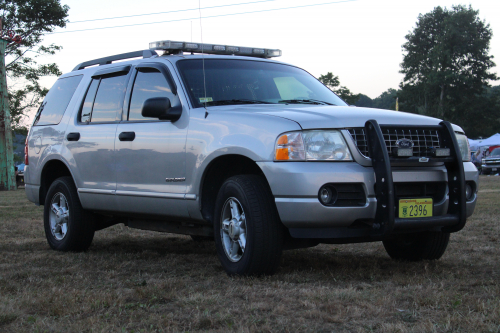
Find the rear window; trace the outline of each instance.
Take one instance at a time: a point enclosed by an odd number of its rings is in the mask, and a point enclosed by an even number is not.
[[[50,90],[39,108],[34,121],[33,126],[38,125],[54,125],[59,123],[62,118],[71,99],[83,76],[80,75],[58,79],[54,85]]]

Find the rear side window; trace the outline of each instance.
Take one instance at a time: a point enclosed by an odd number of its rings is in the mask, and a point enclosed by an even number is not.
[[[80,115],[80,121],[93,123],[104,122],[112,122],[117,120],[121,114],[127,81],[127,75],[115,75],[113,76],[106,76],[93,79],[86,95]]]
[[[81,75],[58,79],[54,85],[49,91],[37,112],[33,125],[55,125],[59,123],[63,116],[67,107],[83,76]]]

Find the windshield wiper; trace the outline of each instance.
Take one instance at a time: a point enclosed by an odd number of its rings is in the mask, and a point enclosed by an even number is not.
[[[288,100],[280,100],[279,103],[296,104],[307,104],[326,105],[336,105],[331,103],[323,101],[312,99],[292,99]]]
[[[226,105],[245,104],[275,104],[270,102],[264,101],[245,99],[232,99],[230,100],[220,100],[212,101],[205,103],[208,105]]]

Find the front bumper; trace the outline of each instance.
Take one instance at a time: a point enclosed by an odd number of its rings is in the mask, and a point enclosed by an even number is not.
[[[466,217],[472,215],[476,202],[476,193],[467,201],[465,197],[465,185],[468,181],[477,192],[478,176],[476,167],[470,162],[461,162],[458,146],[451,125],[445,122],[441,122],[439,129],[444,131],[444,138],[451,146],[452,156],[445,158],[431,158],[431,163],[416,167],[413,160],[407,160],[407,166],[399,160],[395,161],[399,167],[392,166],[392,162],[387,152],[382,134],[376,121],[367,121],[366,130],[369,134],[370,155],[376,157],[372,160],[373,166],[363,166],[354,162],[263,162],[259,164],[268,181],[274,196],[278,212],[283,223],[294,237],[313,238],[344,238],[363,237],[384,238],[395,232],[436,229],[451,232],[459,231],[465,225]],[[446,192],[440,199],[433,202],[433,216],[424,218],[398,218],[396,213],[397,205],[395,190],[399,182],[404,187],[408,183],[432,183],[438,182],[446,184]],[[318,199],[318,190],[326,183],[353,183],[362,185],[366,196],[366,203],[362,206],[340,207],[323,206]],[[359,230],[360,224],[365,226]],[[359,228],[355,232],[351,228]]]
[[[500,165],[498,164],[482,164],[482,171],[485,173],[491,173],[500,172]]]
[[[377,200],[375,196],[375,174],[372,167],[364,167],[355,162],[258,162],[260,167],[264,173],[270,185],[282,223],[289,228],[312,228],[349,227],[356,221],[374,219],[377,207]],[[318,191],[325,183],[349,183],[362,184],[368,200],[364,206],[356,207],[330,207],[322,205],[318,198]],[[393,169],[392,175],[395,183],[424,182],[447,182],[447,172],[445,166],[440,167],[420,168],[406,168]],[[478,171],[471,162],[464,162],[465,181],[476,184],[473,188],[477,189],[478,181]],[[434,203],[434,215],[444,215],[448,208],[449,198],[447,194],[444,200]],[[471,201],[466,202],[467,217],[471,216],[475,208],[477,196],[475,194]]]

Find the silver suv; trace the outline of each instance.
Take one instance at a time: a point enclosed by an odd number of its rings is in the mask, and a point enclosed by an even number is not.
[[[283,250],[322,244],[382,241],[391,258],[403,260],[439,259],[446,249],[451,233],[462,229],[475,208],[478,179],[477,169],[471,162],[467,139],[460,127],[437,119],[400,112],[351,107],[303,69],[268,59],[282,54],[279,50],[168,41],[150,43],[150,49],[88,61],[58,79],[40,106],[27,140],[26,191],[29,200],[44,207],[44,227],[49,246],[59,251],[80,251],[89,248],[95,231],[120,223],[135,228],[190,235],[196,240],[214,238],[219,259],[227,273],[241,275],[270,274],[278,268]]]

